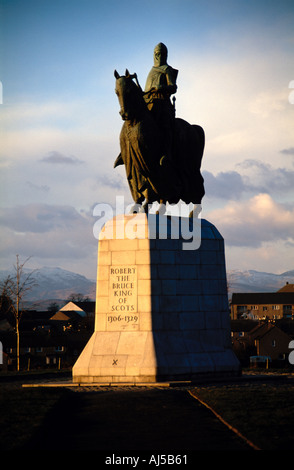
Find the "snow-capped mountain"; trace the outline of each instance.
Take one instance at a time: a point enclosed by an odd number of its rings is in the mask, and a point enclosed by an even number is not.
[[[58,267],[43,267],[37,270],[31,275],[37,283],[25,294],[25,300],[30,302],[35,301],[41,301],[50,299],[59,300],[65,300],[72,294],[81,294],[90,298],[91,299],[95,299],[95,294],[96,282],[87,278],[82,275],[68,271]],[[8,275],[15,276],[15,270],[7,271],[0,271],[0,281],[8,277]],[[26,275],[33,270],[28,269],[24,269],[24,275],[23,279],[25,279]]]
[[[287,282],[293,285],[294,281],[294,270],[288,271],[281,274],[276,274],[256,271],[254,270],[243,271],[237,270],[231,270],[227,272],[227,277],[229,293],[238,292],[274,292],[284,286]]]
[[[58,267],[45,267],[38,269],[33,275],[37,284],[25,294],[25,301],[43,303],[47,300],[65,300],[72,294],[81,294],[94,301],[95,297],[96,281],[89,279],[82,275],[62,269]],[[287,281],[294,284],[294,269],[281,274],[266,273],[253,270],[244,271],[238,270],[229,270],[227,274],[229,296],[234,292],[274,292],[285,285]],[[8,275],[14,276],[16,271],[5,271],[0,271],[0,282],[5,279]],[[25,275],[32,270],[26,269],[24,271]]]

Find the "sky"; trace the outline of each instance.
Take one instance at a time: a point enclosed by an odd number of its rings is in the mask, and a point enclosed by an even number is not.
[[[113,169],[113,163],[119,153],[119,135],[122,124],[115,92],[114,68],[123,75],[126,68],[132,73],[136,72],[142,88],[153,63],[153,48],[161,41],[168,47],[168,64],[179,70],[176,100],[177,116],[204,128],[206,139],[202,168],[206,193],[202,202],[202,216],[216,226],[225,239],[227,269],[254,270],[279,273],[294,269],[294,1],[242,0],[144,0],[0,0],[0,80],[2,84],[2,98],[0,106],[1,130],[0,167],[0,269],[8,269],[14,265],[16,253],[23,260],[31,256],[27,267],[57,266],[96,279],[97,241],[93,234],[93,227],[97,219],[93,214],[94,207],[100,203],[115,205],[117,196],[124,196],[126,204],[132,203],[123,167]]]

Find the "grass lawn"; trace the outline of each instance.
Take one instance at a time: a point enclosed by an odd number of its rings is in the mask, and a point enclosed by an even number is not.
[[[278,383],[245,383],[241,384],[201,386],[189,390],[209,405],[231,425],[237,429],[247,438],[263,450],[292,450],[294,446],[294,385]],[[20,384],[0,384],[0,450],[20,450],[38,430],[45,417],[67,390],[59,388],[21,388]]]
[[[8,386],[0,383],[0,450],[12,450],[21,449],[23,444],[29,440],[31,436],[35,433],[42,422],[45,416],[52,408],[64,392],[59,389],[42,389],[37,388],[25,389]]]
[[[193,390],[196,396],[213,408],[221,417],[243,434],[246,438],[250,440],[262,450],[293,450],[294,446],[294,385],[275,384],[267,384],[233,385],[222,387],[217,386],[205,387],[200,387]]]

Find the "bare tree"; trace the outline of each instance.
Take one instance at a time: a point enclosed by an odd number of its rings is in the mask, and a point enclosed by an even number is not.
[[[70,302],[86,302],[90,301],[89,297],[84,295],[80,293],[71,293],[68,298],[67,301]]]
[[[13,314],[15,319],[17,342],[17,371],[21,370],[20,369],[20,341],[19,326],[23,311],[22,306],[22,302],[25,295],[31,288],[37,284],[33,276],[37,270],[33,270],[26,274],[24,272],[24,268],[25,264],[29,261],[30,257],[26,259],[23,263],[20,263],[19,256],[20,255],[16,255],[16,265],[14,265],[15,273],[14,277],[9,275],[3,282],[2,285],[2,294],[8,295],[12,301],[10,306],[10,310]]]

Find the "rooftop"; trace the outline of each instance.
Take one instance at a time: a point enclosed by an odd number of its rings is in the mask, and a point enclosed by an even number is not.
[[[287,284],[276,292],[242,293],[232,293],[232,304],[265,304],[294,304],[294,284],[285,283]]]

